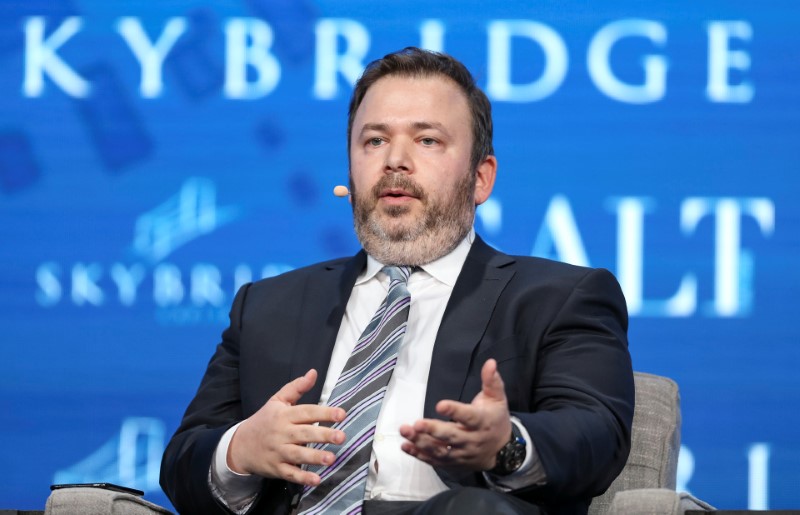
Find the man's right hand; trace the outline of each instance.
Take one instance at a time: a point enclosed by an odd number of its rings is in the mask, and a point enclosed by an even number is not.
[[[320,481],[318,474],[300,469],[300,465],[328,465],[334,462],[335,456],[332,452],[313,449],[305,446],[310,443],[325,443],[342,444],[346,438],[343,431],[315,424],[319,422],[340,422],[346,417],[343,408],[314,405],[296,405],[301,396],[312,388],[317,379],[317,372],[312,368],[303,376],[285,385],[254,414],[242,422],[235,432],[228,448],[227,461],[229,469],[241,474],[255,474],[270,478],[278,478],[304,485],[316,486]]]

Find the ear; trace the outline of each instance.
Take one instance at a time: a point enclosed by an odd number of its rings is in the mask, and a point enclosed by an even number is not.
[[[497,168],[497,160],[495,156],[491,155],[485,158],[478,166],[476,173],[476,183],[474,196],[475,204],[479,205],[485,202],[489,197],[492,191],[496,176]]]

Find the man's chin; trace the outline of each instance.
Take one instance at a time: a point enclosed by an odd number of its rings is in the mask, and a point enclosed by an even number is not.
[[[416,235],[418,231],[413,231],[411,227],[409,227],[405,224],[393,224],[392,226],[388,227],[382,224],[378,233],[379,237],[386,242],[394,242],[409,241]]]
[[[398,216],[381,216],[377,219],[373,221],[373,226],[377,228],[377,233],[383,236],[390,241],[403,241],[407,240],[414,234],[418,232],[419,223],[418,218],[409,213]]]

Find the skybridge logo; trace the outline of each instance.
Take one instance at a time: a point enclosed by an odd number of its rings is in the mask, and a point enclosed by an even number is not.
[[[161,204],[139,216],[136,220],[132,248],[137,259],[134,263],[116,262],[108,264],[97,262],[78,262],[68,265],[52,261],[44,262],[37,268],[35,276],[36,286],[35,299],[40,306],[48,308],[64,305],[95,307],[133,307],[150,299],[156,308],[156,318],[160,323],[181,325],[225,321],[232,296],[238,288],[258,277],[269,277],[290,270],[292,266],[281,263],[267,263],[259,271],[246,264],[238,264],[231,270],[224,270],[214,263],[200,262],[179,266],[166,260],[177,250],[202,237],[210,235],[222,226],[232,223],[241,216],[236,206],[221,206],[217,204],[217,190],[213,181],[203,178],[190,178],[184,182],[179,191]]]
[[[192,178],[185,182],[180,191],[161,205],[139,217],[136,223],[134,246],[135,251],[143,257],[153,262],[157,262],[167,257],[179,247],[195,239],[212,232],[219,227],[234,220],[236,216],[236,209],[232,207],[217,207],[216,202],[216,189],[214,183],[208,179]]]

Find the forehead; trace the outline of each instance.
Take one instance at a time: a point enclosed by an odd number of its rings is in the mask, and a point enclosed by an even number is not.
[[[464,126],[469,127],[471,117],[466,96],[459,86],[448,77],[438,75],[423,77],[410,77],[389,75],[380,79],[369,88],[356,112],[354,120],[354,134],[361,130],[361,125],[369,123],[393,123],[429,121],[456,127]]]

